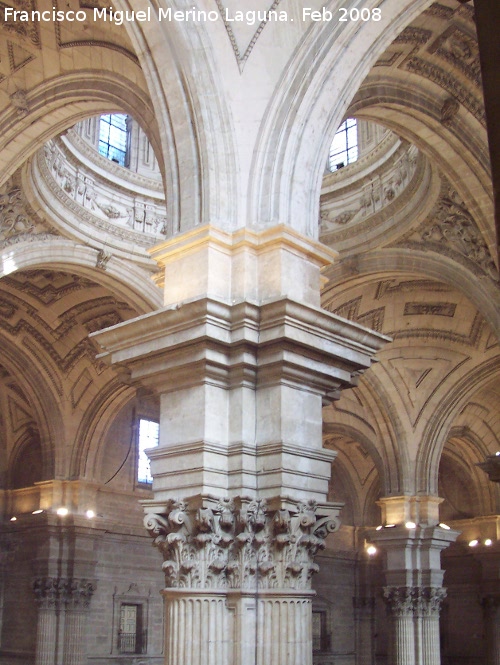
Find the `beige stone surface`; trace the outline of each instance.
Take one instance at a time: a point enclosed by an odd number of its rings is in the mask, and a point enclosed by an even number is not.
[[[473,3],[454,0],[333,0],[324,6],[336,20],[314,22],[297,0],[278,3],[289,21],[224,22],[225,10],[267,10],[264,2],[199,0],[188,7],[217,13],[214,21],[159,21],[155,12],[168,4],[115,0],[113,10],[153,10],[150,22],[93,21],[94,2],[68,0],[63,9],[85,12],[85,21],[3,21],[0,25],[0,614],[0,665],[181,665],[265,665],[439,665],[491,665],[498,660],[499,487],[477,465],[500,450],[500,292],[488,148]],[[184,621],[165,632],[162,559],[142,526],[144,507],[160,516],[184,499],[200,501],[191,511],[206,510],[203,534],[216,539],[225,500],[239,501],[227,523],[231,538],[257,536],[261,529],[234,527],[252,500],[268,502],[262,522],[276,548],[276,535],[296,535],[304,500],[317,501],[317,517],[340,515],[342,525],[316,554],[315,598],[304,588],[289,602],[289,578],[272,601],[252,578],[252,593],[237,585],[206,600],[218,609],[196,617],[204,631],[199,646],[215,631],[214,650],[185,651],[193,638]],[[131,135],[133,175],[95,156],[74,125],[86,121],[95,146],[98,114],[125,112],[137,123]],[[334,173],[324,173],[328,150],[337,127],[348,116],[359,120],[360,160]],[[154,487],[136,482],[138,419],[160,420],[160,445],[151,452]],[[135,653],[122,636],[121,612],[136,607]],[[275,549],[258,546],[275,567],[262,566],[263,579],[283,564]],[[12,9],[52,10],[47,0],[12,1]],[[78,179],[94,179],[96,198],[77,192]],[[60,145],[59,160],[45,160],[51,146]],[[441,653],[436,648],[438,611],[441,615]],[[228,583],[228,569],[220,568],[219,585]],[[160,536],[178,534],[169,521]],[[370,557],[366,549],[376,541],[378,551]]]

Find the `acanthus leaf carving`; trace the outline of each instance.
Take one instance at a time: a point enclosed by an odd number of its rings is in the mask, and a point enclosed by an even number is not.
[[[94,583],[86,579],[82,579],[59,577],[39,577],[34,580],[33,589],[36,601],[41,609],[51,609],[58,610],[64,607],[73,610],[85,610],[89,608],[91,599],[96,587]]]
[[[445,598],[447,593],[445,588],[440,587],[396,586],[389,586],[382,589],[388,612],[394,616],[399,617],[409,616],[422,617],[439,615],[442,603]]]
[[[313,559],[324,546],[325,537],[340,528],[336,515],[318,516],[316,502],[296,503],[293,509],[271,508],[265,500],[247,500],[222,498],[207,505],[197,505],[197,501],[172,501],[165,514],[150,514],[145,517],[145,525],[164,558],[163,568],[167,587],[180,588],[264,588],[268,589],[287,588],[299,590],[310,589],[312,575],[319,570]]]
[[[474,219],[465,204],[451,187],[444,186],[440,197],[428,218],[419,228],[399,241],[398,246],[414,248],[418,249],[422,245],[431,250],[457,258],[462,257],[468,261],[478,274],[485,274],[495,281],[499,280],[498,270],[488,248]]]

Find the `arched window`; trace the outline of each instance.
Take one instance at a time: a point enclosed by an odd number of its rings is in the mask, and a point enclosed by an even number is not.
[[[159,441],[159,423],[155,421],[143,418],[139,418],[138,439],[137,476],[137,483],[152,483],[152,479],[149,459],[145,452],[146,449],[156,447]]]
[[[329,168],[332,172],[344,167],[358,159],[358,134],[357,121],[353,118],[348,118],[339,128],[336,133],[330,148],[329,159]]]
[[[128,136],[127,121],[129,117],[125,114],[109,114],[100,116],[99,131],[99,153],[122,166],[127,166],[127,158]]]

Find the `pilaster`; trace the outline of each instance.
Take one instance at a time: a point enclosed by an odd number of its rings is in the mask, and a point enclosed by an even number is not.
[[[84,665],[86,661],[85,644],[85,633],[87,617],[91,599],[96,586],[91,582],[87,580],[78,580],[72,579],[65,582],[62,600],[65,608],[65,617],[63,659],[64,665]]]
[[[94,583],[83,579],[52,577],[39,577],[34,580],[33,589],[38,608],[38,620],[35,665],[53,665],[59,660],[55,651],[61,626],[63,627],[63,659],[64,665],[83,665],[86,659],[84,645],[84,636],[86,617],[95,587]]]
[[[59,579],[52,577],[47,577],[43,578],[37,578],[34,582],[33,589],[38,608],[37,635],[36,642],[35,665],[54,665],[55,661],[54,645],[57,643],[57,620],[59,609],[59,603],[60,583]]]

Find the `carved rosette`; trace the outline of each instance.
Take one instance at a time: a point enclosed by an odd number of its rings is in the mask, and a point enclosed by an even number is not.
[[[33,586],[34,593],[37,604],[42,609],[51,609],[58,610],[64,607],[71,610],[85,610],[89,608],[90,603],[95,587],[93,583],[83,579],[45,577],[35,579]]]
[[[439,616],[442,603],[446,595],[446,589],[439,587],[399,587],[392,586],[384,588],[384,597],[387,607],[389,613],[396,617],[428,617]]]
[[[164,558],[163,568],[167,587],[174,588],[209,589],[279,589],[306,590],[311,588],[311,577],[319,568],[314,562],[315,554],[323,548],[326,536],[339,528],[339,522],[336,516],[318,518],[316,502],[297,503],[294,509],[271,509],[265,500],[249,501],[222,499],[207,506],[198,501],[171,501],[166,514],[150,514],[145,517],[145,525]]]

